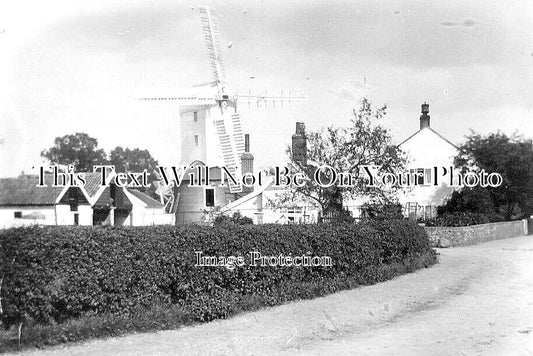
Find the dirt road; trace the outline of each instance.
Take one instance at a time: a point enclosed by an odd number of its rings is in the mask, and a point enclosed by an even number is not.
[[[439,265],[380,284],[343,292],[309,301],[302,301],[241,315],[231,319],[176,330],[92,341],[86,343],[40,351],[26,351],[24,355],[273,355],[281,354],[326,355],[533,355],[533,236],[496,241],[471,247],[438,250],[441,255]]]

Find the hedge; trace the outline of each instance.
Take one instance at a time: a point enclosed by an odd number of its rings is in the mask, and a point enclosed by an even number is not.
[[[428,265],[437,261],[423,229],[407,221],[395,220],[384,222],[370,222],[353,225],[248,225],[226,224],[217,227],[199,226],[180,227],[170,226],[136,227],[28,227],[0,231],[0,277],[5,276],[0,294],[3,312],[0,316],[0,323],[5,329],[22,323],[55,326],[78,318],[111,315],[123,317],[138,314],[141,309],[156,306],[182,307],[194,320],[203,321],[227,317],[240,305],[258,300],[263,304],[272,305],[299,298],[307,298],[360,284],[374,283],[392,277],[381,267],[401,263],[423,256],[430,256]],[[230,270],[224,267],[197,267],[195,257],[196,250],[208,256],[246,256],[251,251],[258,251],[263,255],[304,255],[329,256],[334,264],[330,267],[255,267],[247,265]]]
[[[475,213],[469,212],[457,212],[455,213],[446,213],[439,216],[433,219],[427,220],[425,221],[425,225],[429,227],[458,227],[475,225],[496,222],[504,221],[504,218],[502,216],[495,214]]]

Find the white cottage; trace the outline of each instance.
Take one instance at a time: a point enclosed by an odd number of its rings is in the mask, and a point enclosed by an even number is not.
[[[38,187],[38,176],[32,175],[25,175],[15,178],[0,178],[0,228],[6,228],[37,224],[46,225],[92,225],[92,209],[86,192],[79,187],[52,187],[52,175],[45,175],[45,181],[46,187]]]
[[[458,149],[453,143],[430,127],[429,105],[425,103],[422,106],[422,114],[420,118],[420,129],[398,145],[407,154],[409,161],[406,170],[420,175],[417,179],[416,186],[400,194],[398,198],[404,209],[404,215],[416,218],[428,219],[436,215],[436,206],[442,205],[455,189],[447,185],[445,180],[440,177],[439,184],[435,186],[425,182],[430,182],[434,173],[434,167],[439,167],[439,176],[442,172],[440,168],[444,167],[448,169],[453,166],[454,157],[458,154]],[[284,189],[267,184],[266,186],[257,188],[251,193],[223,207],[222,212],[228,215],[238,212],[253,219],[255,223],[304,223],[317,222],[319,213],[317,209],[303,203],[294,202],[282,208],[277,209],[269,206],[269,201],[276,200],[276,195],[283,193]],[[297,123],[296,133],[292,138],[292,144],[293,160],[306,163],[306,150],[305,129],[303,123]],[[355,218],[359,218],[363,213],[362,205],[370,201],[366,197],[355,199],[350,199],[344,202],[344,206]]]
[[[98,225],[131,226],[173,224],[174,214],[165,213],[163,205],[142,192],[119,187],[113,183],[102,187],[100,173],[85,173],[86,185],[77,187],[52,187],[53,179],[52,174],[45,174],[45,187],[38,186],[38,176],[32,175],[25,175],[14,178],[0,178],[0,228],[7,228],[38,224],[43,225]]]
[[[445,199],[449,197],[454,190],[454,188],[448,186],[443,178],[437,186],[429,183],[434,179],[434,167],[438,167],[439,176],[442,172],[442,167],[453,167],[454,158],[458,153],[458,147],[430,127],[429,105],[425,103],[422,106],[422,114],[420,117],[420,129],[398,145],[402,150],[407,153],[409,161],[407,166],[410,171],[419,174],[417,181],[418,185],[398,197],[404,208],[404,214],[407,216],[425,219],[435,216],[436,212],[436,207],[444,203]]]

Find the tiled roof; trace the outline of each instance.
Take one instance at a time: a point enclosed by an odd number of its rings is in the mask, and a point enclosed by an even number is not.
[[[162,209],[163,205],[159,202],[146,194],[140,191],[132,189],[128,189],[128,193],[129,192],[137,198],[144,202],[146,204],[147,204],[146,208],[153,208]]]
[[[87,172],[86,171],[85,176],[86,182],[84,187],[89,197],[93,198],[101,187],[101,173]]]
[[[107,209],[113,206],[118,209],[124,209],[129,210],[133,207],[130,201],[124,193],[123,188],[115,187],[115,202],[111,197],[111,186],[107,186],[102,192],[98,199],[93,206],[94,209]]]
[[[84,172],[85,176],[86,182],[84,186],[85,189],[90,198],[94,198],[97,193],[102,186],[101,181],[102,177],[102,173],[100,170],[96,172]],[[106,175],[106,183],[110,184],[110,180],[116,173],[108,169]]]
[[[55,205],[56,201],[65,187],[52,187],[53,179],[52,175],[45,175],[45,181],[46,187],[37,187],[38,181],[38,176],[30,175],[26,175],[15,178],[0,178],[0,206],[6,206],[29,205]]]

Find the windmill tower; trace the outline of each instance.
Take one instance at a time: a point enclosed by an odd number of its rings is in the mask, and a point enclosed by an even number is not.
[[[272,96],[260,95],[237,95],[228,89],[222,57],[217,19],[214,10],[206,6],[200,9],[202,28],[211,69],[212,82],[207,85],[197,86],[172,95],[140,98],[140,100],[168,100],[177,102],[180,107],[181,140],[182,166],[195,161],[201,161],[208,166],[224,166],[235,177],[241,177],[241,157],[245,151],[245,141],[240,116],[237,110],[237,103],[239,99],[249,102],[281,102],[303,101],[306,97],[287,95]],[[230,192],[235,193],[242,192],[242,185],[240,181],[236,184],[229,180]],[[162,190],[168,191],[168,187],[162,187]]]

